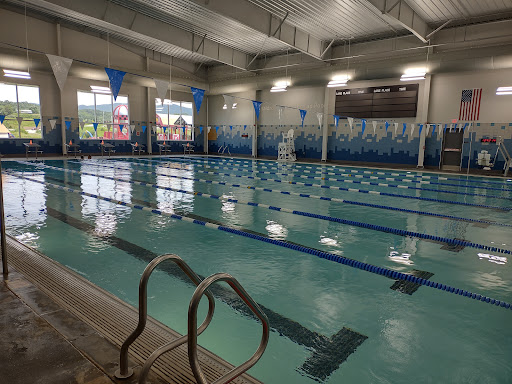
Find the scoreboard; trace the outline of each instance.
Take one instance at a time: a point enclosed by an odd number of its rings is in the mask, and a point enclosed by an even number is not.
[[[335,109],[335,115],[355,117],[358,118],[393,118],[416,117],[419,84],[402,85],[336,90]]]

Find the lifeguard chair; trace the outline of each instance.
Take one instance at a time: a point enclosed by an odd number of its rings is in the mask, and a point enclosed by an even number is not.
[[[283,131],[283,140],[278,146],[278,161],[296,161],[295,147],[294,142],[294,130],[290,129],[287,133]]]

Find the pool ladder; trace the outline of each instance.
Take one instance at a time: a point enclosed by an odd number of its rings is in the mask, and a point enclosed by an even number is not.
[[[128,353],[130,345],[138,338],[145,328],[147,320],[147,286],[149,278],[156,267],[165,260],[169,260],[175,263],[189,278],[197,286],[189,304],[188,317],[188,333],[157,349],[149,356],[142,368],[139,378],[139,384],[144,384],[154,362],[163,354],[183,344],[188,342],[188,356],[191,369],[198,384],[209,384],[200,367],[198,357],[197,336],[207,328],[213,318],[215,303],[213,296],[208,289],[212,284],[223,281],[228,283],[238,295],[261,321],[263,329],[262,337],[258,348],[251,358],[239,366],[233,369],[215,381],[213,384],[221,384],[228,383],[244,373],[258,362],[265,351],[269,337],[269,325],[267,317],[258,305],[249,295],[234,277],[226,273],[220,273],[214,274],[202,280],[179,256],[172,254],[167,254],[156,257],[148,264],[141,277],[139,285],[139,318],[137,327],[127,338],[121,347],[120,356],[120,368],[115,372],[115,376],[120,379],[130,378],[133,374],[133,369],[128,366]],[[201,325],[197,329],[197,311],[202,295],[207,295],[209,306],[207,316]]]

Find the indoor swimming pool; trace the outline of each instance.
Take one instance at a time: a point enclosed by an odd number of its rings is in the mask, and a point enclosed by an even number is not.
[[[512,249],[512,180],[425,172],[311,164],[284,164],[275,162],[195,156],[157,158],[122,158],[84,160],[2,161],[7,232],[132,305],[137,306],[138,282],[147,263],[159,254],[174,253],[181,257],[202,277],[223,271],[234,276],[267,314],[272,330],[266,353],[248,373],[268,384],[355,383],[507,383],[512,376],[512,326],[512,270],[509,262]],[[211,326],[198,338],[200,344],[233,364],[241,364],[256,350],[262,333],[260,324],[226,287],[216,288],[217,306]],[[164,264],[149,281],[149,315],[181,333],[186,333],[188,304],[194,288],[173,268]]]

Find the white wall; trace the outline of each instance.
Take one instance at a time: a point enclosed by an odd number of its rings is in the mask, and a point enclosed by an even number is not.
[[[432,80],[430,98],[429,121],[436,122],[449,122],[453,119],[458,119],[460,104],[462,90],[467,89],[482,88],[482,93],[480,113],[480,118],[479,122],[483,123],[498,122],[512,122],[512,96],[496,96],[496,89],[500,86],[512,86],[512,69],[502,69],[498,70],[474,72],[453,73],[433,75]]]

